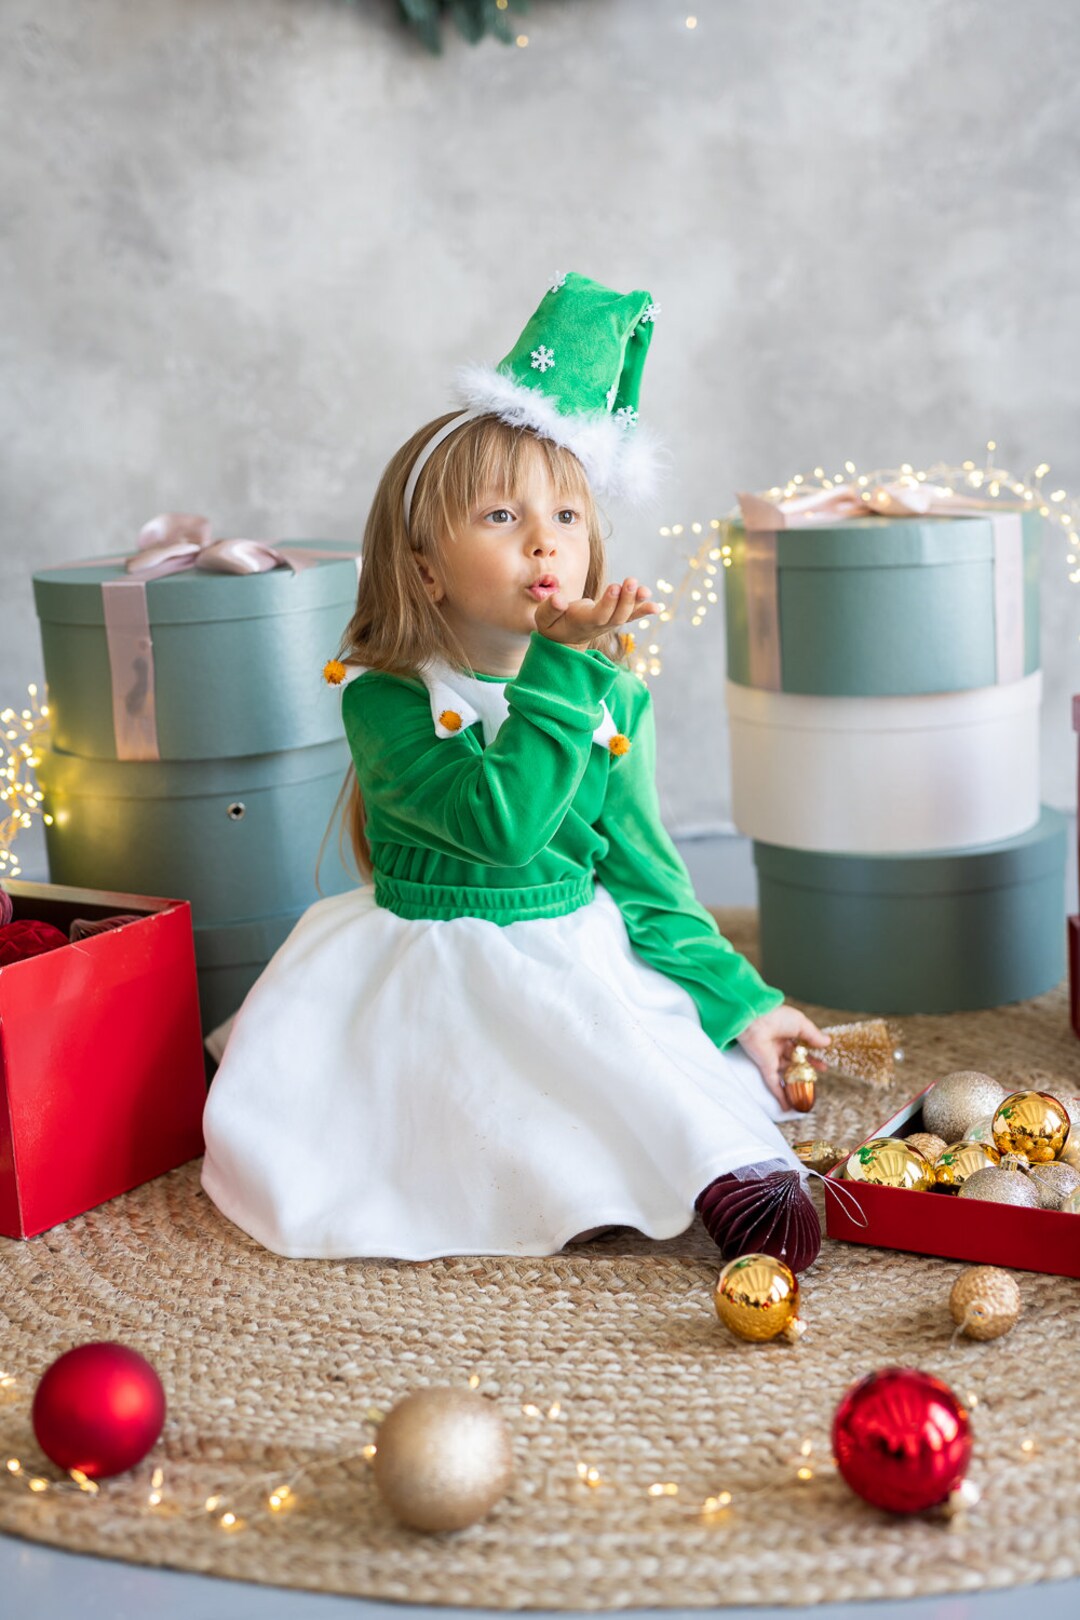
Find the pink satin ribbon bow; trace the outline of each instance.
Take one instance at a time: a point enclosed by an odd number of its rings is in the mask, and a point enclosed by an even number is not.
[[[138,551],[126,560],[126,572],[141,579],[153,579],[195,568],[203,571],[233,574],[257,574],[284,566],[296,571],[313,565],[317,558],[334,554],[307,552],[274,546],[265,541],[242,538],[214,539],[210,521],[199,514],[165,513],[155,517],[144,525],[138,537]]]
[[[781,529],[793,524],[825,523],[868,515],[895,516],[899,517],[931,515],[975,515],[983,512],[1018,510],[1008,503],[958,495],[943,487],[926,482],[899,480],[892,483],[863,487],[852,484],[811,490],[777,501],[752,493],[739,493],[738,499],[746,529],[756,531]]]

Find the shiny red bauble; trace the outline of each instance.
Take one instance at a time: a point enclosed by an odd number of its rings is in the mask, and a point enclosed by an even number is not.
[[[835,1412],[832,1435],[833,1451],[840,1473],[850,1487],[870,1504],[894,1513],[915,1513],[943,1503],[963,1482],[973,1446],[967,1412],[951,1389],[938,1378],[915,1369],[891,1367],[870,1374],[848,1389]]]
[[[51,1460],[64,1470],[79,1469],[90,1479],[109,1477],[133,1467],[150,1451],[161,1433],[165,1415],[165,1392],[156,1371],[144,1357],[130,1348],[109,1341],[81,1345],[60,1356],[46,1371],[37,1386],[32,1407],[32,1424],[40,1447]]]

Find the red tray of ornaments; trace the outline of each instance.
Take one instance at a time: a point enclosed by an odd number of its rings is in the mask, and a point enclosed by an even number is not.
[[[958,1198],[957,1194],[904,1190],[845,1180],[842,1174],[847,1155],[825,1178],[825,1231],[832,1238],[879,1247],[1080,1278],[1080,1215]],[[928,1087],[864,1139],[894,1136],[902,1138],[924,1129],[922,1102],[932,1087]],[[860,1225],[856,1205],[867,1224]]]

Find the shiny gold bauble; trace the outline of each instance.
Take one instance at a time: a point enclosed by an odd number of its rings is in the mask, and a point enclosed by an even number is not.
[[[959,1198],[971,1198],[1032,1208],[1038,1208],[1038,1197],[1027,1176],[1018,1170],[1011,1170],[999,1165],[980,1170],[969,1176],[959,1190]]]
[[[1041,1208],[1059,1209],[1064,1198],[1080,1188],[1080,1170],[1059,1160],[1041,1163],[1031,1166],[1027,1176],[1036,1189]]]
[[[784,1070],[781,1083],[786,1102],[791,1109],[807,1113],[814,1105],[816,1089],[817,1072],[810,1062],[807,1048],[797,1044],[793,1049],[791,1059]]]
[[[1070,1193],[1063,1198],[1059,1207],[1060,1212],[1075,1214],[1080,1214],[1080,1188],[1079,1190]]]
[[[904,1139],[925,1156],[931,1163],[935,1163],[942,1153],[946,1150],[947,1144],[945,1140],[929,1132],[914,1132]]]
[[[721,1271],[714,1290],[714,1305],[718,1318],[737,1336],[748,1341],[767,1341],[782,1335],[790,1342],[795,1342],[805,1327],[798,1316],[799,1288],[795,1276],[785,1263],[768,1254],[748,1254],[730,1261]]]
[[[1019,1287],[1010,1273],[1000,1268],[989,1266],[967,1268],[957,1279],[950,1294],[949,1305],[952,1316],[965,1336],[982,1342],[1002,1336],[1013,1327],[1022,1309]]]
[[[510,1433],[496,1406],[487,1398],[465,1388],[433,1387],[416,1391],[395,1405],[378,1427],[373,1469],[376,1486],[388,1507],[400,1521],[414,1529],[430,1531],[458,1530],[482,1518],[506,1492],[514,1470]]]
[[[934,1185],[934,1168],[931,1162],[905,1139],[886,1137],[867,1142],[848,1157],[845,1169],[846,1177],[850,1180],[874,1185],[915,1190],[930,1190]]]
[[[925,1130],[952,1142],[967,1138],[969,1129],[987,1114],[992,1113],[1005,1098],[1005,1088],[990,1076],[979,1071],[958,1071],[945,1076],[935,1084],[924,1100],[922,1110]]]
[[[969,1176],[977,1171],[999,1163],[1000,1157],[993,1145],[963,1140],[948,1146],[934,1163],[935,1184],[938,1189],[955,1193]]]
[[[969,1127],[965,1134],[965,1140],[988,1143],[992,1146],[994,1145],[993,1132],[993,1112],[984,1116],[973,1125]]]
[[[1048,1093],[1033,1091],[1018,1091],[1007,1096],[995,1111],[993,1125],[994,1142],[1000,1153],[1012,1152],[1024,1154],[1032,1163],[1047,1162],[1058,1157],[1068,1138],[1070,1127],[1069,1115],[1063,1103]]]

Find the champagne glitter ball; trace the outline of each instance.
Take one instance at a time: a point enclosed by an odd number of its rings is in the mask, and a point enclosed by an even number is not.
[[[988,1341],[1002,1336],[1014,1326],[1022,1310],[1022,1305],[1019,1287],[1010,1273],[1000,1268],[988,1266],[966,1268],[957,1279],[950,1294],[949,1305],[952,1316],[964,1335],[977,1341]]]
[[[934,1168],[931,1162],[905,1139],[886,1137],[872,1140],[859,1148],[849,1156],[845,1169],[847,1179],[875,1185],[912,1190],[928,1191],[934,1187]]]
[[[945,1140],[929,1132],[913,1132],[904,1139],[933,1164],[946,1149],[947,1145]]]
[[[1070,1120],[1064,1104],[1051,1094],[1037,1091],[1019,1091],[1007,1095],[995,1111],[993,1125],[994,1143],[1001,1155],[1010,1152],[1024,1154],[1031,1163],[1045,1163],[1057,1158],[1066,1143],[1070,1129]]]
[[[977,1171],[999,1163],[1000,1156],[992,1145],[963,1140],[947,1147],[934,1164],[935,1182],[936,1187],[947,1192],[957,1192],[967,1178]]]
[[[968,1130],[987,1114],[995,1111],[1006,1095],[1005,1088],[989,1075],[978,1071],[957,1071],[947,1075],[937,1082],[923,1101],[924,1128],[951,1143],[968,1137]]]
[[[1032,1208],[1038,1208],[1038,1197],[1027,1176],[1020,1171],[1007,1169],[1001,1166],[990,1166],[969,1176],[959,1190],[959,1198],[971,1198]]]
[[[1080,1171],[1059,1159],[1046,1163],[1033,1164],[1028,1173],[1030,1182],[1035,1185],[1041,1208],[1059,1209],[1064,1198],[1080,1188]]]
[[[487,1398],[464,1388],[433,1387],[416,1391],[396,1404],[378,1427],[373,1471],[376,1486],[390,1510],[404,1524],[422,1531],[458,1530],[482,1518],[506,1492],[514,1470],[510,1433],[496,1406]]]
[[[798,1315],[799,1289],[795,1275],[784,1262],[767,1254],[748,1254],[730,1261],[721,1272],[714,1289],[714,1306],[718,1317],[736,1336],[752,1342],[769,1341],[781,1335],[790,1342],[795,1342],[805,1327]]]

